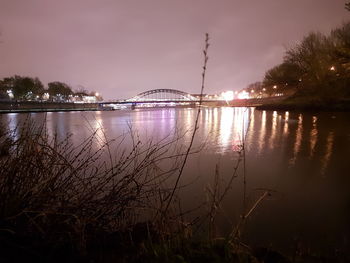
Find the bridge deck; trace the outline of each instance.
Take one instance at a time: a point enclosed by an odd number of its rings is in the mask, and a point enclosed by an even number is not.
[[[202,100],[203,105],[204,104],[216,104],[224,106],[224,105],[229,106],[257,106],[270,103],[277,102],[281,101],[288,97],[285,96],[282,96],[278,97],[261,98],[255,99],[238,99],[230,101],[220,100],[208,100],[206,99]],[[102,102],[98,103],[101,105],[110,104],[114,104],[118,105],[127,104],[135,105],[140,104],[158,104],[175,103],[180,104],[184,103],[189,104],[195,104],[200,102],[200,100],[188,100],[190,101],[182,100],[178,100],[171,99],[167,100],[153,100],[135,101],[119,100],[106,102]]]

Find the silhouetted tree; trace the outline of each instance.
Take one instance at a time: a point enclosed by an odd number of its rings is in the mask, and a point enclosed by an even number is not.
[[[295,64],[287,62],[283,62],[283,63],[279,65],[274,67],[266,72],[263,82],[263,85],[266,90],[267,94],[271,95],[275,93],[291,94],[296,91],[303,73],[301,69]]]
[[[0,80],[0,99],[8,99],[9,97],[7,93],[7,90],[3,80]]]
[[[345,96],[350,97],[350,91],[348,87],[350,86],[350,23],[346,23],[341,27],[332,31],[329,38],[332,43],[332,57],[333,61],[332,68],[332,75],[333,83],[332,83],[334,91],[340,96]]]
[[[73,92],[71,88],[66,84],[62,82],[59,82],[55,81],[57,82],[52,82],[48,83],[48,92],[50,96],[50,97],[54,97],[57,99],[68,99],[68,96],[73,94]]]
[[[296,46],[286,51],[283,63],[273,68],[266,72],[263,84],[270,92],[272,87],[278,87],[282,90],[294,89],[297,87],[296,96],[302,96],[310,98],[320,101],[331,101],[338,100],[344,97],[350,97],[350,91],[348,87],[350,86],[350,23],[346,23],[341,27],[332,31],[330,35],[326,36],[320,33],[310,33]]]
[[[335,64],[333,52],[334,48],[331,39],[319,33],[311,33],[305,37],[301,43],[292,49],[288,50],[285,58],[285,62],[295,65],[299,69],[302,74],[301,78],[300,89],[298,89],[298,94],[320,97],[320,98],[325,99],[333,97],[334,93],[333,84],[333,80],[335,76],[334,72]]]
[[[1,88],[2,91],[7,90],[5,91],[10,90],[13,94],[15,99],[36,99],[36,98],[41,96],[45,90],[43,85],[39,79],[38,78],[24,77],[23,77],[16,75],[14,77],[10,77],[2,79]]]
[[[350,2],[346,3],[345,4],[345,9],[349,11],[350,11]]]
[[[350,68],[350,23],[346,23],[341,27],[332,31],[330,37],[331,42],[332,40],[333,48],[333,56],[335,60],[335,62],[341,65],[347,69],[349,72]]]
[[[248,85],[247,88],[243,89],[245,91],[249,93],[250,95],[250,97],[258,97],[260,94],[263,88],[262,83],[263,82],[257,81],[259,82],[255,82]]]
[[[284,86],[295,87],[297,86],[302,75],[302,72],[300,68],[295,64],[285,62],[275,67],[274,67],[266,72],[263,84],[265,85],[263,86],[275,86],[273,85]]]

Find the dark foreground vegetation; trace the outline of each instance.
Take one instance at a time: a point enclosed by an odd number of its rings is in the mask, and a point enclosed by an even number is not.
[[[245,174],[237,174],[238,168],[244,159],[244,142],[237,153],[238,158],[228,181],[223,185],[219,174],[213,174],[213,180],[207,190],[208,200],[202,205],[202,215],[194,217],[188,216],[190,211],[181,211],[181,201],[174,194],[174,180],[186,156],[186,150],[180,143],[181,133],[155,142],[141,142],[135,133],[128,133],[132,146],[125,150],[121,146],[126,137],[119,138],[115,141],[108,141],[97,131],[79,145],[73,148],[69,136],[61,141],[55,135],[48,135],[44,126],[36,126],[28,124],[13,131],[1,129],[0,146],[0,262],[207,262],[311,262],[347,262],[345,255],[336,253],[330,258],[325,258],[297,246],[293,255],[284,256],[271,248],[251,247],[241,241],[245,222],[264,199],[272,194],[267,190],[243,211],[239,220],[225,236],[217,236],[215,231],[221,203],[237,177]],[[188,154],[194,154],[198,149],[194,149]]]
[[[110,143],[94,134],[77,147],[72,147],[69,137],[62,141],[47,135],[45,128],[30,125],[18,131],[3,131],[1,138],[0,161],[0,236],[1,262],[6,262],[26,260],[51,262],[74,261],[78,260],[89,261],[94,260],[112,262],[113,257],[123,262],[123,258],[137,258],[142,249],[137,249],[144,242],[152,237],[158,240],[167,238],[172,218],[162,214],[162,206],[167,190],[162,185],[173,172],[180,154],[171,148],[175,141],[143,144],[135,138],[133,147],[127,151],[121,151],[116,160],[110,153]],[[173,164],[165,171],[158,171],[157,166],[161,160],[172,158]],[[19,132],[19,137],[13,137],[13,132]],[[98,150],[93,147],[94,143],[99,144]],[[150,222],[141,224],[140,221]]]
[[[45,128],[28,124],[22,129],[14,131],[2,130],[0,141],[0,262],[129,262],[187,262],[201,262],[224,261],[251,262],[255,258],[232,237],[226,241],[215,242],[213,238],[208,242],[194,241],[192,234],[193,222],[186,222],[177,207],[177,200],[173,196],[174,189],[169,186],[169,177],[175,175],[185,154],[177,145],[178,139],[165,139],[159,142],[141,143],[135,134],[130,133],[133,144],[129,150],[118,149],[118,158],[111,154],[111,146],[116,147],[126,138],[122,138],[116,145],[111,141],[106,141],[95,133],[76,147],[72,147],[69,137],[61,141],[55,136],[48,136]],[[160,163],[167,159],[171,161],[169,166],[165,167]],[[168,206],[168,200],[173,197],[173,202]],[[213,219],[214,210],[210,213]]]

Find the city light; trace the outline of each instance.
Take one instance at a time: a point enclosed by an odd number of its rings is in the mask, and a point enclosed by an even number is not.
[[[335,66],[331,66],[330,69],[331,71],[335,71]]]
[[[277,89],[277,85],[275,85],[274,84],[273,89]]]
[[[227,92],[222,92],[221,94],[221,98],[227,101],[230,101],[234,99],[234,92],[232,91],[225,91]]]
[[[238,99],[249,99],[249,93],[243,90],[243,91],[238,94]]]
[[[49,93],[44,93],[42,97],[43,100],[48,100],[50,98]]]
[[[11,90],[7,90],[7,93],[10,99],[13,99],[14,98],[13,91]]]

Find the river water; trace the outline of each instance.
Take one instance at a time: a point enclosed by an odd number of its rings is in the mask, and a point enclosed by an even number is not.
[[[243,210],[248,211],[267,188],[272,194],[259,203],[248,219],[242,232],[242,239],[251,245],[271,246],[287,253],[293,252],[296,248],[328,254],[334,254],[335,249],[345,251],[350,248],[350,114],[338,112],[324,112],[320,113],[304,112],[291,112],[259,111],[252,108],[242,108],[222,107],[220,108],[203,108],[200,115],[194,148],[203,147],[199,153],[191,155],[180,183],[183,187],[179,193],[184,210],[189,209],[208,199],[209,189],[213,189],[215,174],[218,174],[221,190],[225,188],[231,177],[238,160],[243,140],[245,149],[245,163],[241,161],[229,192],[224,198],[217,222],[216,235],[223,236],[230,232],[237,222]],[[67,133],[72,134],[72,143],[77,144],[97,129],[99,135],[112,139],[128,132],[130,128],[138,132],[140,140],[156,140],[184,133],[180,140],[183,147],[189,144],[197,112],[196,108],[165,108],[161,109],[143,109],[118,111],[34,113],[27,114],[17,113],[0,115],[1,124],[14,128],[30,116],[30,121],[39,123],[44,121],[52,134],[55,130],[62,139]]]

